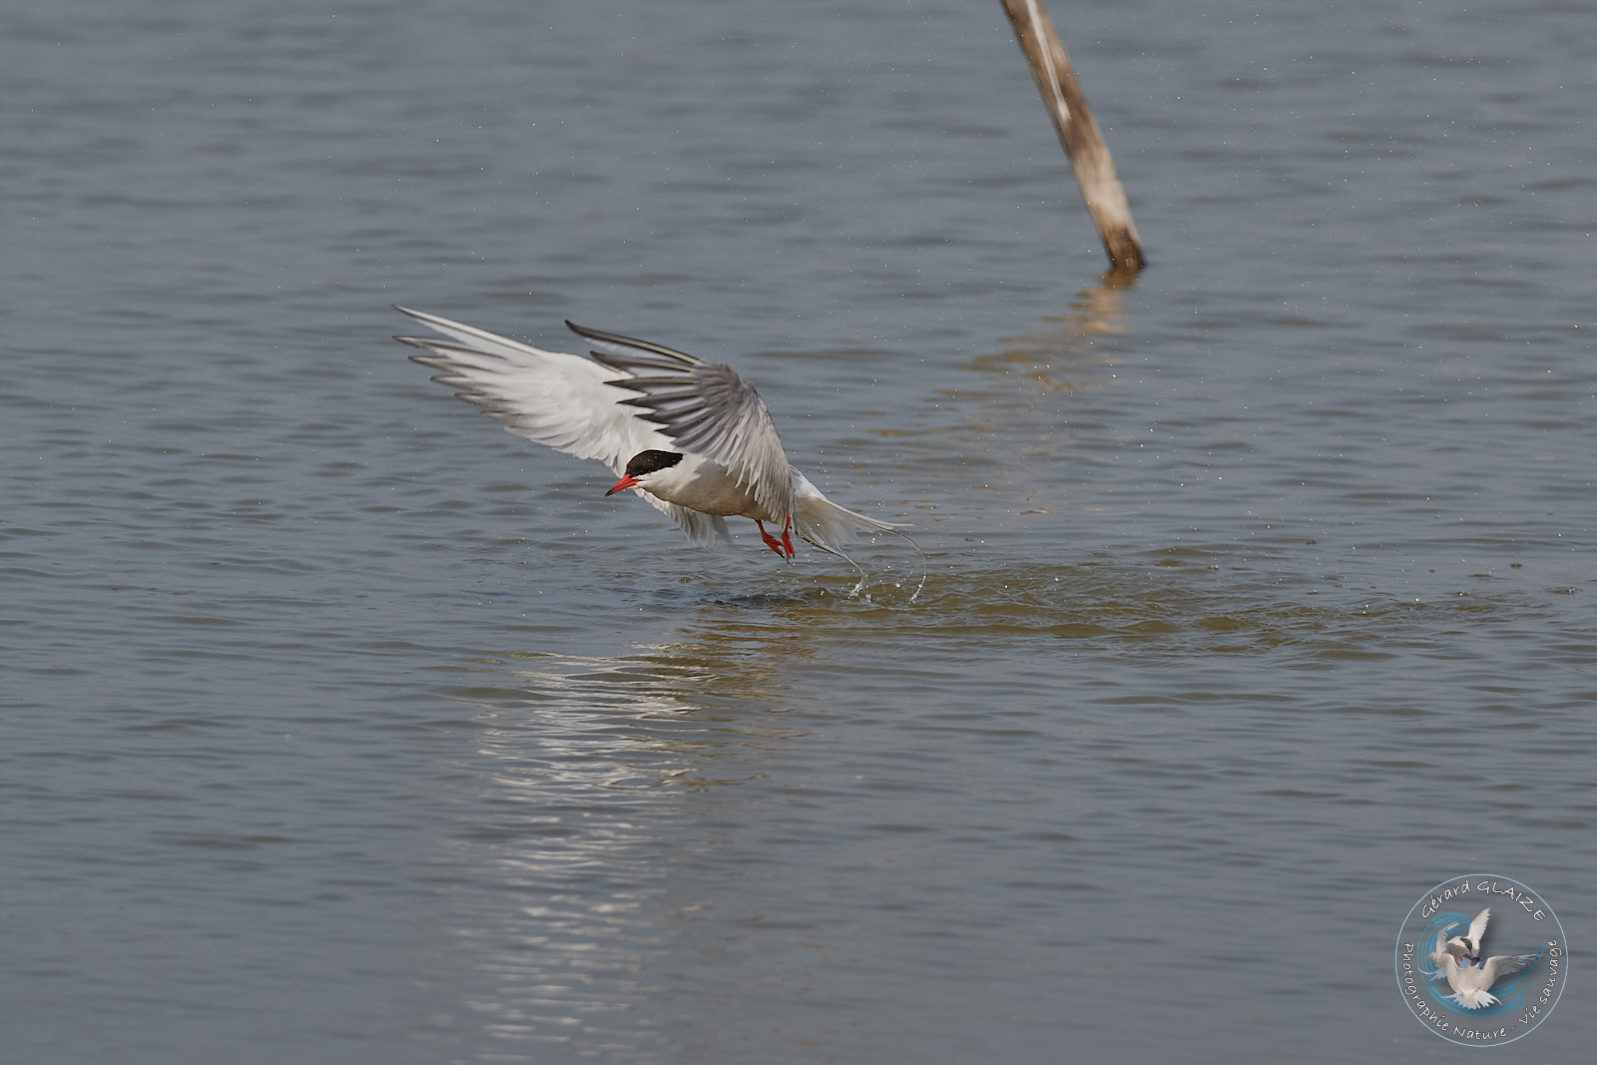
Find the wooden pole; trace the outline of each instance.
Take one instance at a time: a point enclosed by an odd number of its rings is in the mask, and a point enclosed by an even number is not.
[[[1092,116],[1064,48],[1041,0],[1002,0],[1007,13],[1073,169],[1092,218],[1115,270],[1139,271],[1146,263],[1128,204],[1102,133]]]

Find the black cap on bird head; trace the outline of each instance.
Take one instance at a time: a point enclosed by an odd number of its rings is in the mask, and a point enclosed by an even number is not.
[[[607,496],[628,488],[637,487],[640,478],[648,474],[680,464],[683,457],[682,453],[664,451],[657,449],[647,449],[634,455],[628,462],[625,468],[623,477],[606,492]]]

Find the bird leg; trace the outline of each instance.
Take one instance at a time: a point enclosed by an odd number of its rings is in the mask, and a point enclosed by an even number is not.
[[[780,555],[782,554],[782,548],[780,542],[765,531],[762,522],[756,519],[756,524],[763,542],[768,547]]]
[[[756,524],[764,543],[781,557],[788,559],[794,558],[794,552],[788,532],[791,522],[791,515],[789,515],[780,540],[766,532],[762,522],[756,519]]]

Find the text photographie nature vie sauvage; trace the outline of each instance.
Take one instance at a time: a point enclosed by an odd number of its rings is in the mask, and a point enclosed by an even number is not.
[[[738,516],[754,519],[765,544],[785,560],[794,557],[791,533],[848,563],[864,576],[842,547],[860,538],[886,532],[905,537],[901,524],[876,520],[831,502],[787,458],[768,411],[755,389],[730,368],[652,343],[565,323],[594,346],[590,358],[540,349],[451,320],[400,307],[400,311],[441,335],[395,338],[426,353],[411,358],[438,371],[434,378],[520,435],[580,458],[600,460],[620,477],[606,495],[632,489],[674,520],[696,546],[731,540],[724,518]]]

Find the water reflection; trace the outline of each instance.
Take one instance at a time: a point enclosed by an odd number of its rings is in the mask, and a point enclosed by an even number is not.
[[[677,862],[714,845],[714,831],[687,797],[760,780],[769,761],[805,734],[784,718],[787,678],[813,654],[803,626],[773,627],[769,602],[758,612],[714,602],[670,645],[638,647],[613,657],[511,652],[477,668],[493,683],[459,689],[456,694],[478,705],[472,719],[481,727],[467,773],[482,783],[462,820],[475,826],[459,843],[464,910],[457,933],[480,980],[467,1006],[499,1037],[521,1041],[608,1046],[613,1060],[655,1060],[661,1039],[654,1013],[637,1008],[661,992],[648,977],[672,951],[676,929],[693,915],[694,902],[673,897],[668,881]]]
[[[962,365],[967,372],[956,385],[925,393],[919,411],[908,409],[890,425],[873,430],[905,469],[926,479],[933,487],[923,497],[904,499],[926,514],[926,521],[972,530],[966,534],[987,542],[1013,523],[1011,517],[1053,513],[1053,488],[1038,486],[1035,473],[1062,453],[1078,451],[1071,407],[1081,416],[1099,414],[1093,400],[1072,398],[1114,383],[1120,360],[1113,345],[1097,345],[1098,338],[1126,332],[1126,298],[1135,279],[1111,273],[1077,294],[1063,313],[1048,317],[1024,333],[1003,339],[997,348],[972,355]],[[1024,521],[1017,524],[1027,530],[1036,523]]]
[[[470,984],[469,1007],[486,1030],[516,1044],[602,1048],[606,1061],[685,1060],[754,1002],[783,1001],[792,981],[824,983],[839,1017],[853,1008],[862,942],[898,950],[903,973],[974,940],[921,940],[920,921],[955,913],[949,898],[921,893],[925,881],[1009,846],[1005,904],[1057,905],[1063,816],[1086,793],[1145,804],[1147,787],[1206,788],[1225,803],[1275,784],[1278,752],[1319,735],[1319,719],[1403,713],[1430,728],[1390,684],[1350,695],[1317,675],[1341,662],[1389,659],[1400,676],[1402,645],[1448,654],[1455,634],[1514,609],[1508,593],[1411,604],[1371,601],[1366,591],[1249,567],[1233,548],[1165,550],[1131,563],[958,568],[935,576],[917,605],[847,601],[844,578],[786,595],[722,596],[698,585],[670,601],[678,638],[608,656],[505,652],[477,665],[479,683],[458,690],[479,729],[460,769],[471,790],[458,820],[471,828],[457,843],[458,903],[452,910]],[[1168,660],[1161,684],[1092,683],[1060,666],[1086,651],[1111,674],[1117,658],[1142,670]],[[1020,795],[1066,797],[1033,823],[997,817],[991,804]],[[1264,692],[1225,665],[1251,657],[1279,675]],[[1247,761],[1223,746],[1270,728]],[[889,736],[869,740],[874,712],[893,705]],[[1068,765],[1092,787],[1059,789],[1051,776]],[[1194,742],[1230,769],[1224,778],[1191,756]],[[884,886],[900,898],[878,908],[863,885]],[[1240,703],[1268,708],[1236,719],[1214,709]],[[862,765],[849,763],[861,735],[875,748]],[[1129,823],[1104,821],[1102,851]],[[1149,755],[1160,729],[1181,740]],[[1011,958],[1031,959],[1029,940],[1008,945]],[[1075,677],[1075,696],[1063,698],[1060,676]],[[960,901],[958,913],[983,912],[984,902]],[[1263,852],[1241,848],[1235,858],[1258,863]],[[1362,726],[1345,723],[1336,737],[1362,735]],[[966,815],[964,795],[982,800]],[[998,691],[1002,708],[981,702]]]
[[[979,355],[966,364],[967,369],[1008,379],[1021,378],[1043,392],[1076,391],[1102,386],[1112,378],[1113,356],[1094,350],[1093,340],[1099,336],[1124,333],[1125,297],[1136,282],[1136,276],[1109,271],[1098,283],[1079,292],[1066,313],[1045,318],[1046,325],[1029,333],[1003,340],[1004,347],[998,352]]]

